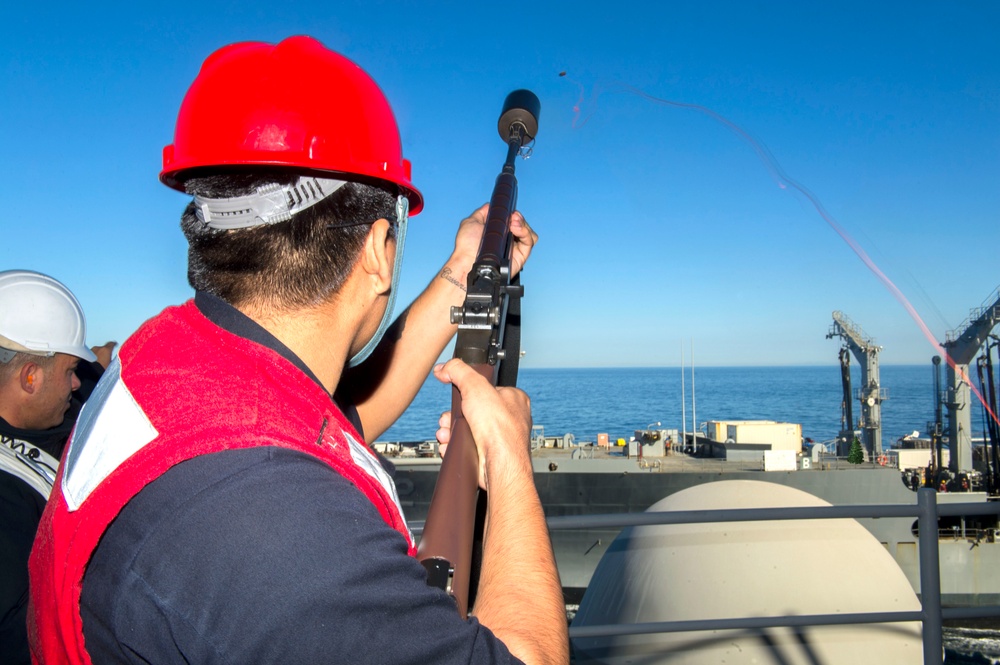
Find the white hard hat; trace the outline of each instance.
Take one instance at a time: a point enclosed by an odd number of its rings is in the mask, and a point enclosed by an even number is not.
[[[60,282],[41,273],[24,270],[0,271],[0,348],[7,350],[49,356],[57,352],[72,355],[88,361],[96,361],[96,356],[86,345],[86,323],[83,311],[75,296]]]

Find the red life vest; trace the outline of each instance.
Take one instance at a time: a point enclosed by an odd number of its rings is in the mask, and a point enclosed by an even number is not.
[[[417,553],[391,479],[322,387],[278,353],[217,327],[190,303],[168,309],[142,326],[123,346],[85,406],[65,452],[60,472],[40,524],[29,564],[31,585],[28,624],[33,659],[38,663],[92,663],[84,647],[80,602],[85,567],[105,530],[131,498],[174,465],[197,456],[225,450],[275,445],[313,455],[347,478],[374,504],[387,524],[405,536],[411,556]]]

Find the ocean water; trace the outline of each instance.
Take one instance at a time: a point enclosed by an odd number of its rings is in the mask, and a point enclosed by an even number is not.
[[[691,430],[695,418],[699,424],[709,420],[771,420],[801,424],[803,435],[821,443],[834,439],[841,428],[842,390],[839,365],[790,367],[695,367],[693,391],[691,367],[685,368],[683,393],[681,368],[522,369],[517,385],[531,396],[534,424],[544,426],[546,435],[574,434],[577,441],[595,441],[597,433],[607,433],[613,438],[626,438],[653,423],[660,422],[662,427]],[[883,446],[888,446],[898,438],[917,430],[924,434],[927,422],[934,419],[934,382],[932,365],[885,365],[880,368],[881,385],[889,398],[882,403]],[[386,440],[432,440],[440,413],[450,407],[450,390],[432,378],[427,381],[410,408],[381,439]],[[972,410],[972,429],[975,437],[983,430],[982,409],[977,403]],[[855,392],[860,383],[857,367],[853,365],[852,388]],[[861,413],[856,399],[853,406],[855,422]]]
[[[692,423],[710,420],[759,419],[801,423],[803,435],[821,443],[835,438],[840,430],[842,390],[839,365],[790,367],[695,367],[693,391],[690,366],[684,370],[683,389],[680,368],[522,369],[517,385],[531,396],[534,424],[544,426],[546,435],[574,434],[578,442],[596,440],[597,433],[607,433],[613,438],[628,438],[634,431],[660,421],[662,427],[692,430]],[[923,366],[883,365],[880,369],[881,386],[889,398],[882,403],[883,446],[889,446],[898,438],[916,430],[926,434],[926,426],[935,416],[933,368],[930,364]],[[380,439],[390,441],[432,440],[440,413],[450,408],[450,389],[429,377],[409,409]],[[1000,663],[1000,630],[994,625],[945,629],[946,664]],[[974,403],[972,413],[973,437],[984,431],[982,406]],[[852,366],[852,391],[860,385],[859,368]],[[861,412],[856,400],[853,406],[855,421]],[[695,399],[695,411],[692,415],[692,391]]]

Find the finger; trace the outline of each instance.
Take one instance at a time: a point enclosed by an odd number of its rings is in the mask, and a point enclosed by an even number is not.
[[[486,219],[488,214],[489,204],[487,203],[482,205],[471,213],[467,219],[485,225]]]
[[[447,445],[450,441],[451,427],[451,411],[446,411],[439,416],[438,427],[435,434],[436,440],[441,444]]]
[[[439,379],[451,384],[458,389],[464,398],[487,389],[493,392],[494,388],[487,379],[474,368],[459,358],[453,358],[442,365],[435,368],[435,373]]]
[[[498,387],[497,392],[501,399],[507,406],[507,407],[525,415],[530,421],[531,417],[531,401],[529,396],[522,390],[515,387]]]
[[[511,257],[512,269],[512,275],[518,273],[524,265],[531,254],[534,246],[538,240],[538,235],[530,227],[525,220],[521,216],[518,224],[514,224],[514,217],[512,217],[511,230],[515,240],[513,245]]]
[[[511,218],[510,230],[516,241],[515,248],[526,255],[530,253],[531,248],[538,242],[538,235],[530,226],[521,213],[515,212]]]
[[[521,212],[515,211],[511,217],[511,231],[518,239],[530,245],[536,244],[538,236],[529,225]]]
[[[450,383],[451,381],[445,369],[445,363],[439,363],[434,366],[432,370],[435,377],[436,378],[443,383]]]
[[[459,223],[459,227],[462,228],[474,225],[485,226],[488,210],[488,204],[485,204],[472,212]]]
[[[526,404],[530,404],[530,398],[526,392],[520,388],[513,386],[500,386],[495,389],[503,398]]]

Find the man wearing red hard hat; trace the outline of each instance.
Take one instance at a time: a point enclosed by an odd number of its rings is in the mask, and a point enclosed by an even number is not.
[[[482,482],[490,488],[491,516],[484,547],[482,576],[472,619],[462,620],[447,594],[428,585],[390,475],[366,443],[380,436],[410,403],[453,333],[448,313],[465,295],[449,276],[468,272],[480,244],[485,208],[463,221],[444,269],[386,333],[396,291],[408,215],[422,209],[389,104],[375,83],[357,65],[305,36],[275,44],[241,43],[222,48],[207,59],[181,105],[172,146],[164,148],[162,182],[193,197],[180,222],[189,243],[188,276],[196,297],[149,320],[123,346],[79,420],[32,552],[29,630],[34,660],[47,663],[292,662],[565,662],[568,646],[559,580],[533,481],[529,454],[530,412],[527,396],[515,389],[497,389],[457,359],[435,368],[436,376],[458,388],[482,458]],[[522,267],[537,237],[517,213],[510,226],[517,239],[512,269]]]

